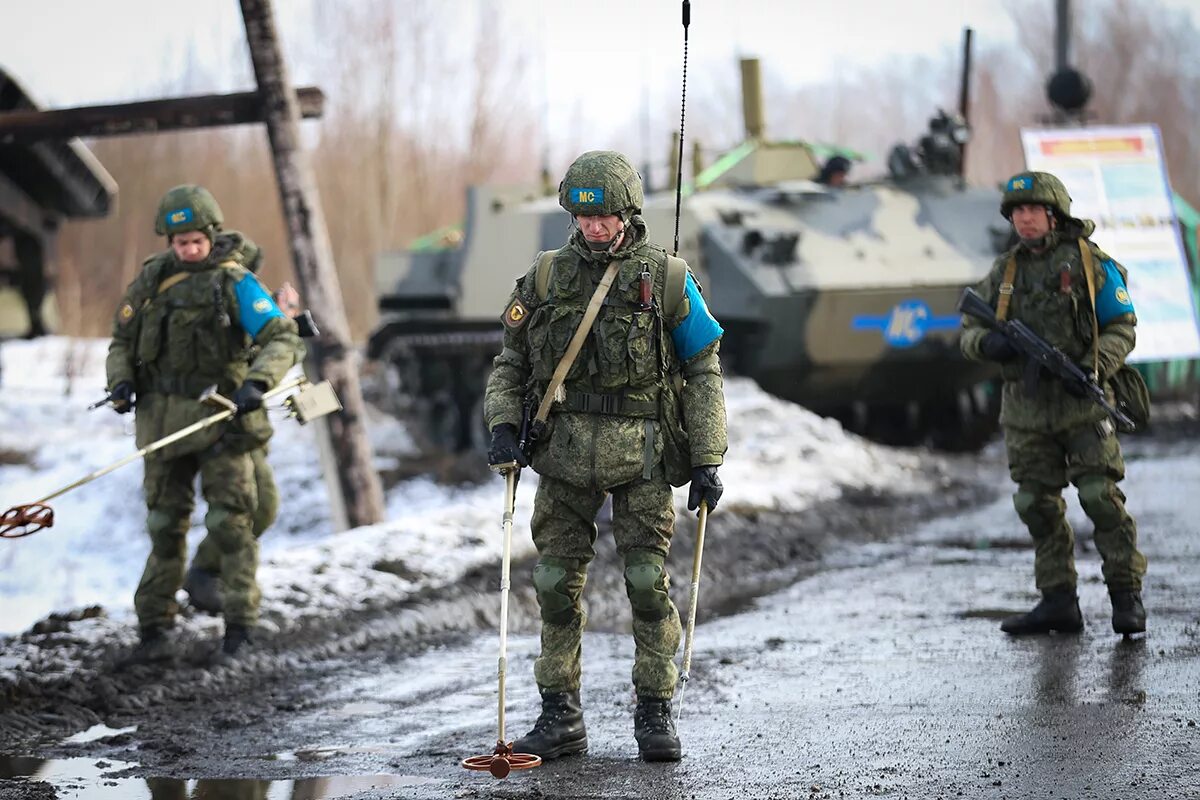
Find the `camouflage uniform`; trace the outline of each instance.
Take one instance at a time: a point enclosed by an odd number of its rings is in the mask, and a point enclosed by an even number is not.
[[[193,398],[213,383],[227,397],[251,380],[271,388],[304,353],[295,322],[285,316],[251,272],[232,258],[241,243],[237,234],[218,234],[221,213],[209,194],[200,187],[184,186],[169,191],[160,207],[156,231],[168,235],[204,229],[213,245],[204,262],[182,262],[169,250],[149,257],[127,290],[117,313],[107,361],[108,390],[130,381],[136,393],[136,440],[140,448],[215,412]],[[221,551],[222,595],[227,626],[251,627],[258,617],[259,592],[255,578],[259,551],[251,523],[259,502],[251,452],[262,448],[272,432],[264,409],[239,415],[236,420],[206,429],[146,457],[144,487],[152,549],[135,595],[135,608],[143,631],[169,628],[178,609],[174,596],[183,581],[187,530],[194,505],[193,486],[197,473],[209,507],[204,523]],[[251,365],[247,355],[254,344],[262,349]]]
[[[268,459],[268,444],[250,451],[249,455],[252,461],[257,502],[252,519],[252,535],[258,540],[277,518],[280,505],[280,495]],[[232,251],[229,257],[255,274],[259,272],[262,262],[262,254],[260,248],[247,238],[236,232],[228,232],[221,235],[232,240]],[[198,570],[210,576],[219,576],[221,571],[221,549],[212,535],[206,535],[198,545],[191,563],[191,569]],[[250,364],[258,356],[259,347],[251,347],[250,352]],[[220,603],[205,610],[220,611]],[[197,597],[193,597],[193,603],[199,605]]]
[[[693,276],[680,259],[671,270],[666,252],[648,241],[640,213],[641,187],[637,173],[619,153],[591,152],[576,161],[560,189],[560,202],[571,214],[624,214],[625,238],[614,252],[592,250],[578,230],[561,250],[542,255],[518,282],[504,313],[504,347],[489,378],[484,402],[487,427],[520,424],[527,389],[540,399],[610,261],[620,261],[620,269],[584,346],[569,372],[531,462],[540,479],[532,521],[533,538],[540,557],[533,576],[542,615],[541,653],[535,663],[535,678],[543,693],[578,691],[581,679],[581,635],[586,622],[581,597],[597,531],[594,519],[607,493],[613,496],[613,533],[625,566],[626,589],[632,607],[635,648],[633,682],[640,698],[671,698],[678,675],[673,660],[682,635],[678,612],[669,597],[665,562],[675,521],[671,485],[683,485],[692,467],[721,464],[726,447],[726,422],[718,351],[721,329],[709,314]],[[647,308],[639,304],[640,275],[649,273],[653,299]],[[626,191],[632,199],[617,201]]]
[[[1116,484],[1124,477],[1124,462],[1114,428],[1105,411],[1088,400],[1069,393],[1062,382],[1043,375],[1034,387],[1027,387],[1023,360],[1003,362],[1002,421],[1012,479],[1019,485],[1013,503],[1035,542],[1035,581],[1041,592],[1075,591],[1074,536],[1066,517],[1062,491],[1068,481],[1077,486],[1082,507],[1095,526],[1095,542],[1103,560],[1103,574],[1110,591],[1140,590],[1147,562],[1137,548],[1136,524],[1124,506],[1125,497]],[[1045,173],[1023,173],[1010,180],[1001,209],[1006,217],[1016,205],[1046,205],[1057,221],[1036,252],[1023,242],[999,257],[976,291],[996,307],[1007,265],[1014,258],[1016,266],[1007,318],[1020,320],[1090,373],[1093,369],[1093,319],[1099,326],[1098,381],[1106,386],[1134,346],[1136,318],[1125,284],[1126,270],[1086,238],[1095,230],[1093,222],[1069,217],[1069,198],[1058,179]],[[960,349],[970,359],[985,360],[984,340],[988,332],[977,320],[966,316]],[[1091,252],[1095,283],[1095,310],[1090,298],[1079,241],[1082,237]],[[1113,400],[1110,385],[1105,392]]]

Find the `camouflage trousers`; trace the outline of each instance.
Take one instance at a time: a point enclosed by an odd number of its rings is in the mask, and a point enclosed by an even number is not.
[[[1125,476],[1120,444],[1108,421],[1101,422],[1054,433],[1005,428],[1005,438],[1011,477],[1019,485],[1013,501],[1018,514],[1027,527],[1035,543],[1035,573],[1038,590],[1077,586],[1077,574],[1074,561],[1074,533],[1066,518],[1062,489],[1070,482],[1077,487],[1081,506],[1094,525],[1094,542],[1102,558],[1102,574],[1109,589],[1140,589],[1147,561],[1137,547],[1136,523],[1124,506],[1125,496],[1116,484]]]
[[[581,600],[589,563],[594,558],[597,529],[594,521],[607,492],[583,488],[544,476],[540,478],[532,519],[532,536],[540,557],[533,576],[542,618],[541,652],[534,665],[536,683],[543,692],[573,691],[580,688],[582,632],[587,621]],[[682,632],[678,613],[668,594],[669,578],[665,568],[674,522],[674,508],[670,486],[660,474],[648,481],[639,480],[612,489],[614,539],[624,562],[625,583],[632,610],[635,648],[632,681],[640,697],[671,699],[679,673],[674,663]]]
[[[194,505],[194,485],[197,474],[208,506],[205,522],[207,530],[219,549],[222,580],[221,594],[226,622],[250,626],[257,621],[260,595],[255,576],[258,562],[258,543],[252,532],[252,518],[258,504],[253,462],[249,453],[232,453],[218,446],[168,460],[150,458],[145,463],[144,491],[148,509],[147,526],[151,541],[151,551],[135,595],[135,607],[141,627],[165,627],[172,623],[178,610],[175,594],[182,586],[187,555],[186,538]]]
[[[267,459],[267,449],[265,446],[249,452],[253,465],[257,494],[257,505],[252,518],[252,534],[257,540],[272,525],[278,514],[280,503],[278,488],[274,480],[272,471]],[[192,560],[192,566],[214,574],[220,574],[222,553],[214,537],[210,534],[206,534],[199,544]]]

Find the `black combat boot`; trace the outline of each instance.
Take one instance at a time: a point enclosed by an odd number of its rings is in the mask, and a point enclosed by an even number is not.
[[[166,662],[174,658],[176,654],[174,644],[166,635],[165,628],[157,626],[147,626],[139,629],[139,640],[137,644],[129,654],[117,662],[117,668],[121,669],[132,666]]]
[[[182,589],[188,594],[191,605],[201,611],[211,614],[220,614],[223,609],[223,605],[220,594],[219,575],[211,571],[191,566],[187,571]]]
[[[1075,587],[1062,587],[1043,592],[1043,599],[1028,613],[1011,616],[1002,621],[1001,628],[1005,633],[1016,635],[1048,633],[1054,631],[1069,633],[1078,633],[1084,628]]]
[[[221,648],[222,654],[227,657],[233,657],[245,654],[252,642],[249,627],[234,623],[227,623]]]
[[[634,720],[634,733],[639,749],[639,755],[642,760],[650,762],[663,761],[678,761],[681,757],[681,746],[672,715],[670,700],[639,697]]]
[[[1110,591],[1110,596],[1113,610],[1112,619],[1113,630],[1117,633],[1126,635],[1144,632],[1146,628],[1146,615],[1140,591],[1135,589],[1118,589]]]
[[[542,711],[530,732],[513,743],[514,752],[540,755],[543,760],[550,760],[564,755],[587,752],[588,746],[587,735],[582,712],[579,690],[570,692],[542,693]]]

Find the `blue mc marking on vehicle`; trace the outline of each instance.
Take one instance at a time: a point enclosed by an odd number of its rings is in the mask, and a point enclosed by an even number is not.
[[[918,299],[907,299],[895,305],[887,315],[859,315],[854,317],[851,324],[852,330],[881,330],[884,339],[890,346],[898,348],[910,347],[922,340],[929,331],[957,329],[960,325],[960,315],[935,316],[925,301]]]

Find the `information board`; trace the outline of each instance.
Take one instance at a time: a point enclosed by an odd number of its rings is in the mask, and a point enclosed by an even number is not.
[[[1200,357],[1200,337],[1186,257],[1174,211],[1159,131],[1155,125],[1134,125],[1055,129],[1022,129],[1021,133],[1027,168],[1052,173],[1064,182],[1072,199],[1072,216],[1092,220],[1098,225],[1091,239],[1128,270],[1129,288],[1138,318],[1136,347],[1129,357],[1130,362],[1164,361]]]

